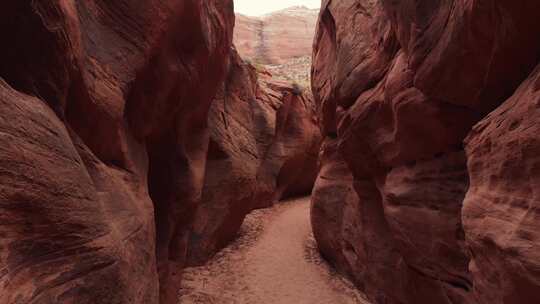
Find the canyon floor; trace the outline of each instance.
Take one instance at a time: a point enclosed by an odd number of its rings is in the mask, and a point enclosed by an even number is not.
[[[205,266],[185,269],[182,288],[179,294],[179,303],[186,304],[266,304],[309,304],[367,304],[365,297],[356,290],[352,284],[335,273],[319,255],[312,235],[309,214],[310,198],[301,198],[283,202],[270,209],[255,211],[246,218],[238,239],[219,253]]]

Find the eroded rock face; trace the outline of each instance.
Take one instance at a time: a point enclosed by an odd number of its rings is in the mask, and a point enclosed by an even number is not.
[[[466,142],[470,180],[470,187],[464,202],[463,219],[467,242],[471,251],[471,259],[470,270],[474,279],[474,289],[479,298],[479,303],[534,303],[539,302],[540,275],[538,271],[540,263],[539,216],[540,201],[538,195],[540,179],[540,126],[538,118],[540,107],[539,85],[540,81],[540,69],[538,66],[511,98],[474,127]]]
[[[294,195],[305,195],[310,193],[317,173],[317,156],[320,144],[320,132],[317,126],[314,104],[311,97],[300,92],[287,83],[275,82],[267,75],[258,73],[255,68],[241,59],[234,51],[231,56],[227,79],[211,107],[209,118],[210,140],[202,198],[197,210],[191,235],[188,255],[190,264],[194,265],[201,264],[235,237],[247,213],[256,208],[266,207],[270,206],[279,199]]]
[[[520,169],[523,177],[534,177],[534,157],[524,155],[524,151],[534,151],[534,141],[512,141],[511,134],[497,137],[501,146],[513,142],[517,146],[491,155],[486,152],[491,139],[502,133],[495,122],[503,118],[518,127],[522,119],[534,126],[523,135],[533,134],[535,122],[518,116],[528,107],[533,107],[534,94],[531,85],[505,104],[521,102],[518,110],[496,110],[471,134],[465,154],[463,141],[473,126],[509,97],[537,64],[540,41],[536,40],[540,16],[533,0],[514,3],[467,1],[391,1],[346,0],[342,1],[324,1],[315,40],[312,85],[323,132],[327,142],[336,138],[340,156],[329,160],[322,158],[323,166],[313,196],[313,219],[315,234],[325,255],[353,278],[375,303],[517,303],[538,288],[539,275],[530,270],[517,277],[515,265],[536,265],[540,260],[529,249],[521,251],[514,247],[535,244],[534,236],[524,233],[511,239],[502,236],[511,229],[529,231],[531,227],[516,218],[528,214],[532,222],[534,217],[524,211],[523,206],[534,206],[536,199],[533,194],[515,204],[503,199],[537,184],[532,178],[509,189],[515,182],[504,170]],[[331,180],[342,187],[353,184],[358,197],[336,201],[325,197],[325,191],[331,191],[324,178],[337,159],[343,158],[355,179],[351,183],[348,170],[336,170]],[[481,220],[496,210],[508,210],[505,204],[515,206],[515,217],[506,214],[500,237],[489,230],[502,215],[494,216],[491,224]],[[338,241],[330,242],[324,231],[339,232]],[[329,212],[333,209],[348,208],[355,214]],[[481,131],[481,125],[491,126],[492,131]],[[488,197],[486,190],[501,187]],[[517,158],[518,162],[511,166],[503,164]],[[490,288],[500,288],[500,293],[490,293]],[[497,270],[489,269],[490,265],[502,265]]]
[[[137,174],[146,169],[147,161],[142,157],[133,167],[133,172],[106,165],[97,158],[84,144],[56,115],[44,101],[16,91],[2,80],[1,84],[0,103],[2,110],[1,136],[2,140],[0,175],[2,204],[1,215],[4,222],[1,229],[0,260],[2,267],[0,303],[96,303],[108,298],[113,303],[158,303],[158,280],[155,266],[154,227],[151,201],[144,187],[145,177]]]
[[[185,264],[187,232],[193,217],[194,205],[201,197],[208,139],[206,121],[208,108],[224,76],[231,44],[234,18],[231,0],[194,1],[69,1],[13,1],[2,5],[0,34],[11,46],[0,49],[0,136],[2,143],[0,150],[0,213],[4,223],[0,229],[0,303],[176,303],[173,270],[179,271]]]

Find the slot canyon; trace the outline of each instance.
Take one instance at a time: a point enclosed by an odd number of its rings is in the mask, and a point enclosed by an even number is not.
[[[0,304],[268,304],[540,304],[540,34],[540,8],[536,0],[322,0],[319,8],[292,6],[256,17],[239,13],[233,0],[8,0],[0,6],[0,34],[4,43],[0,52]]]

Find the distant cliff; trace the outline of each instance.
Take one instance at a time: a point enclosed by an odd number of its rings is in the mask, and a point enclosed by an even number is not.
[[[251,17],[237,14],[234,41],[237,48],[242,57],[260,64],[282,64],[292,59],[300,57],[311,56],[313,39],[318,15],[318,10],[309,8],[302,6],[295,6],[260,17]]]

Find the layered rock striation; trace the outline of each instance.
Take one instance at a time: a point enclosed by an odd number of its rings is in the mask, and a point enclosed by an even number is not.
[[[540,279],[538,250],[536,210],[540,204],[534,189],[538,182],[538,141],[535,133],[539,123],[533,119],[538,102],[535,86],[540,50],[540,40],[536,39],[540,17],[534,1],[507,3],[496,1],[403,1],[346,0],[342,1],[323,1],[314,47],[312,86],[325,140],[322,167],[314,191],[312,206],[312,221],[321,252],[343,272],[349,274],[375,303],[511,303],[536,302]]]
[[[234,42],[241,56],[254,62],[260,64],[283,64],[295,58],[310,56],[312,52],[312,44],[316,26],[318,10],[300,6],[294,6],[259,17],[248,16],[237,14],[237,21],[234,36]]]
[[[275,79],[296,84],[307,91],[310,85],[310,73],[313,39],[315,32],[318,10],[300,6],[294,6],[259,17],[246,16],[241,14],[236,14],[236,24],[234,34],[234,42],[241,56],[246,60],[250,62],[261,71],[270,72]]]

